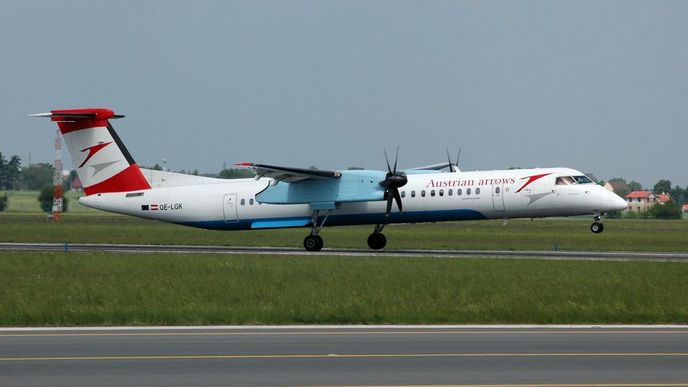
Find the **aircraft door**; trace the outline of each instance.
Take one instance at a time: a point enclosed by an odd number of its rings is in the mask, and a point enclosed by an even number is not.
[[[495,211],[505,211],[504,200],[504,185],[492,185],[492,193],[493,207]]]
[[[238,221],[237,202],[237,194],[224,194],[224,200],[223,209],[225,222],[229,223]]]

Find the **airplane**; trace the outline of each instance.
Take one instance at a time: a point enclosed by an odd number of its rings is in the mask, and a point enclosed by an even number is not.
[[[259,230],[279,228],[306,227],[311,229],[302,243],[307,251],[320,251],[325,245],[320,233],[323,227],[366,224],[375,226],[367,241],[369,247],[374,250],[385,248],[386,238],[382,231],[387,224],[491,219],[532,218],[584,215],[592,215],[594,221],[590,227],[594,234],[605,230],[600,218],[605,212],[623,210],[628,206],[625,200],[595,183],[581,172],[568,168],[542,168],[463,172],[450,160],[445,163],[403,170],[397,170],[398,150],[392,167],[385,151],[387,170],[328,170],[297,168],[246,162],[236,164],[256,171],[255,178],[229,180],[146,169],[138,166],[109,121],[124,117],[107,108],[61,109],[29,115],[33,117],[48,117],[58,125],[73,161],[78,164],[77,172],[86,195],[78,199],[80,204],[96,209],[199,228],[218,230]]]

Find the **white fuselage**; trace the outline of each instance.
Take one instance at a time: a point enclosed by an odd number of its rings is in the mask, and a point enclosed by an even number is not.
[[[386,204],[385,200],[341,203],[333,211],[319,211],[316,215],[321,222],[328,215],[325,226],[360,224],[378,224],[504,218],[524,218],[594,214],[623,209],[627,206],[623,199],[594,183],[557,184],[557,177],[583,176],[579,171],[566,168],[531,169],[465,172],[448,172],[409,174],[407,184],[401,188],[403,212],[398,212],[395,207],[389,216],[385,216]],[[275,204],[259,203],[255,196],[275,183],[271,178],[226,180],[208,179],[187,185],[155,187],[151,189],[128,192],[104,193],[79,198],[81,204],[102,210],[202,228],[236,230],[311,226],[314,212],[309,204]]]

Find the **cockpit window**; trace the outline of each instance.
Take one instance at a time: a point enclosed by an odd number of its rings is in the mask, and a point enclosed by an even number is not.
[[[576,184],[576,182],[572,177],[568,176],[563,176],[561,177],[557,177],[556,181],[556,185],[567,185]]]
[[[586,176],[582,175],[580,176],[576,176],[572,177],[577,181],[578,184],[589,184],[594,182]]]
[[[593,183],[592,180],[587,177],[587,176],[582,175],[580,176],[567,176],[557,177],[556,181],[556,185],[562,185],[583,184],[588,184]]]

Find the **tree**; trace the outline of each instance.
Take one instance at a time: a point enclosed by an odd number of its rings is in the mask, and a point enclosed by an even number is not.
[[[53,207],[54,191],[54,187],[47,187],[42,189],[37,199],[40,203],[41,209],[45,212],[51,212]],[[63,197],[63,207],[62,211],[67,213],[68,207],[68,199]]]
[[[662,203],[658,203],[654,205],[647,211],[647,215],[653,218],[662,219],[681,219],[682,215],[681,208],[671,199],[666,202]]]
[[[8,201],[8,197],[7,194],[2,195],[4,196],[0,196],[0,212],[5,210],[7,206]]]
[[[219,178],[226,179],[249,178],[254,177],[255,173],[251,170],[247,169],[223,169],[218,175]]]
[[[670,193],[671,197],[672,200],[677,203],[677,205],[681,206],[686,203],[688,202],[688,187],[684,189],[677,185],[672,189]]]
[[[668,193],[671,191],[671,184],[670,180],[666,179],[661,179],[654,185],[653,192],[653,193],[657,194]]]
[[[21,168],[20,170],[21,161],[20,157],[15,155],[11,157],[9,163],[5,158],[0,151],[0,189],[13,190],[18,188],[19,179]]]
[[[632,192],[633,191],[639,191],[643,190],[643,188],[641,184],[634,180],[632,180],[632,181],[628,183],[628,185]]]
[[[21,170],[21,184],[23,189],[34,190],[40,190],[47,187],[51,187],[53,183],[53,169],[52,165],[45,163],[34,164]]]
[[[63,191],[66,192],[70,191],[71,189],[72,182],[78,177],[77,171],[75,170],[71,170],[68,177],[63,183]]]

